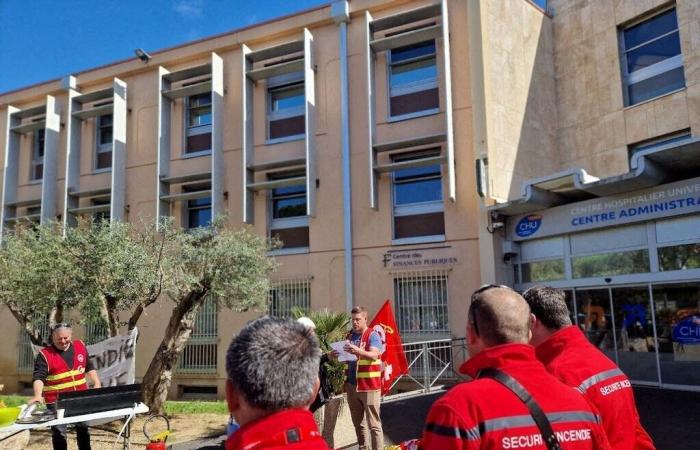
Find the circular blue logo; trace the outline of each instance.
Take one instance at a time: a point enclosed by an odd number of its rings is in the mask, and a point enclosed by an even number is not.
[[[542,223],[542,216],[537,214],[532,214],[522,218],[517,224],[515,232],[520,237],[528,237],[534,234],[540,227]]]

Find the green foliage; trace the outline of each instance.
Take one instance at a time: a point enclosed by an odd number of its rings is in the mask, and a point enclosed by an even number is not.
[[[349,315],[344,312],[335,313],[326,309],[317,311],[306,312],[298,308],[293,308],[292,313],[294,318],[305,316],[311,319],[316,326],[316,334],[319,339],[322,350],[326,353],[331,351],[330,344],[345,339],[350,321]],[[338,361],[331,359],[327,364],[329,378],[336,394],[342,393],[345,379],[345,365]]]
[[[179,414],[229,414],[228,407],[224,401],[167,401],[165,404],[165,411],[168,416]]]

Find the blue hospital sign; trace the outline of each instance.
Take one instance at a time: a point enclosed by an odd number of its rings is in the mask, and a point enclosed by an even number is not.
[[[674,326],[672,335],[673,341],[682,344],[700,344],[700,313],[685,317]]]
[[[533,235],[540,227],[542,223],[542,216],[538,214],[532,214],[522,218],[516,225],[516,234],[520,237],[527,237]]]

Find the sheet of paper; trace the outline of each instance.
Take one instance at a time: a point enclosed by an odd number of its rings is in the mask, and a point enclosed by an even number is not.
[[[346,345],[348,341],[341,341],[335,342],[330,344],[332,349],[338,352],[338,361],[354,361],[357,359],[356,356],[344,350],[344,346]]]

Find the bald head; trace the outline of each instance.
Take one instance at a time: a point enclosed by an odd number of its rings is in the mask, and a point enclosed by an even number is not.
[[[475,334],[482,339],[486,347],[511,343],[528,343],[530,326],[530,309],[526,301],[514,290],[503,287],[494,287],[484,290],[475,292],[472,297],[469,313],[470,326]]]

